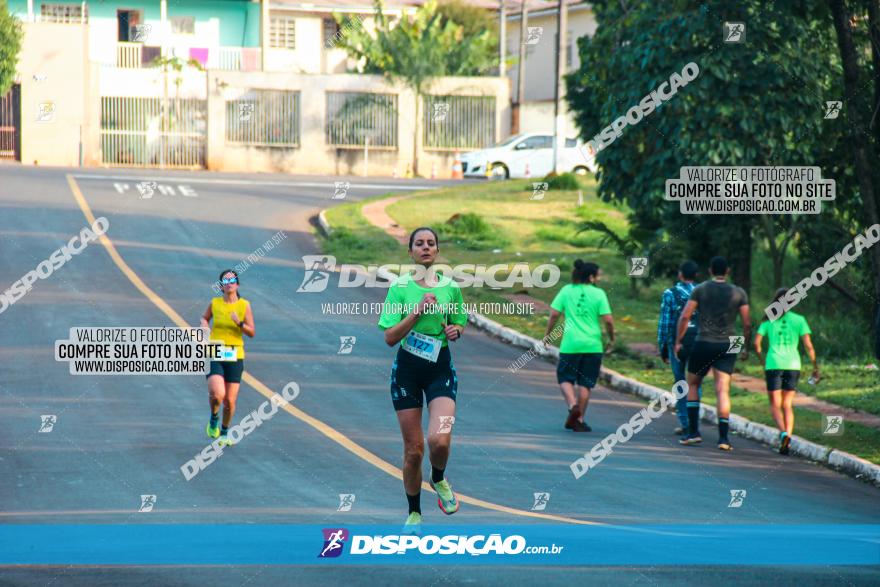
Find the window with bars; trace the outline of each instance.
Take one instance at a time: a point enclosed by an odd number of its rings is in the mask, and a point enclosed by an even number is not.
[[[334,48],[337,42],[340,31],[340,27],[334,18],[323,18],[323,28],[324,48]]]
[[[169,18],[171,26],[172,33],[177,34],[195,34],[195,17],[191,16],[175,16]]]
[[[295,49],[295,26],[296,20],[293,16],[273,15],[270,17],[269,44],[271,48]]]
[[[82,22],[88,22],[88,11],[86,6],[86,12],[83,14],[83,5],[79,3],[75,4],[49,4],[43,3],[40,8],[40,16],[42,22],[46,22],[72,24],[79,24]]]
[[[252,90],[238,99],[226,101],[226,142],[260,146],[296,147],[300,145],[300,93],[293,91],[259,90]]]
[[[381,147],[396,148],[398,144],[398,122],[397,95],[389,94],[346,92],[327,92],[326,143],[340,148],[364,146],[368,137],[371,147]]]
[[[425,95],[424,100],[423,125],[423,144],[426,148],[453,149],[473,148],[478,149],[493,145],[496,141],[496,97],[485,96]]]

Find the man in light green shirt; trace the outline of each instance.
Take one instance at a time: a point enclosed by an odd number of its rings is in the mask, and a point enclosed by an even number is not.
[[[564,286],[558,293],[551,304],[551,312],[544,340],[547,342],[560,316],[565,315],[564,332],[560,349],[560,359],[557,368],[557,381],[570,409],[564,428],[579,432],[588,432],[592,429],[584,420],[591,390],[596,385],[601,367],[601,361],[604,348],[600,321],[604,323],[609,339],[610,348],[614,346],[614,326],[607,295],[597,285],[601,279],[601,271],[597,264],[576,260],[572,274],[572,283]],[[578,401],[575,401],[575,386],[580,386]]]

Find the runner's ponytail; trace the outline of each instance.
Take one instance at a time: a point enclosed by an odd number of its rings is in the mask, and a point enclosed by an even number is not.
[[[572,271],[572,282],[578,284],[586,284],[590,283],[589,278],[596,275],[599,271],[599,267],[597,264],[590,262],[585,262],[579,259],[574,262],[574,267]]]

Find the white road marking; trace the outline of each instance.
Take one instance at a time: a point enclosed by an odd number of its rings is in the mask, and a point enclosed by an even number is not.
[[[114,175],[77,174],[71,176],[78,179],[96,179],[142,181],[142,180],[161,181],[174,184],[184,178],[187,183],[197,183],[227,185],[256,185],[286,187],[315,187],[335,189],[335,182],[328,181],[323,183],[311,182],[280,182],[237,179],[208,179],[173,177],[130,176]],[[437,185],[382,184],[351,184],[350,188],[386,190],[422,190],[443,187],[443,184]]]
[[[141,199],[148,199],[153,197],[153,189],[150,189],[150,186],[142,187],[142,184],[149,184],[162,195],[177,196],[173,185],[161,184],[154,181],[142,182],[138,184],[138,190],[141,194]],[[197,197],[197,193],[190,187],[184,184],[177,184],[177,188],[182,196],[193,197]],[[113,185],[117,192],[121,194],[129,190],[130,187],[128,183],[114,182]]]

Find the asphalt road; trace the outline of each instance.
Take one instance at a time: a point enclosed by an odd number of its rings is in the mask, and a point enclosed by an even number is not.
[[[320,209],[337,204],[335,181],[349,181],[347,200],[444,183],[418,180],[381,180],[129,170],[72,170],[2,165],[0,173],[0,288],[5,290],[88,224],[84,209],[107,218],[117,261],[98,243],[89,246],[0,315],[0,524],[399,524],[406,515],[406,502],[394,468],[399,466],[403,449],[387,386],[394,351],[385,345],[372,317],[322,314],[322,302],[382,302],[386,290],[330,287],[323,293],[296,293],[304,275],[303,256],[318,253],[307,220]],[[639,399],[598,388],[587,415],[594,432],[578,435],[562,430],[564,412],[552,365],[536,359],[514,375],[506,369],[522,352],[471,329],[452,349],[460,384],[449,476],[464,502],[455,517],[442,516],[431,493],[422,492],[426,524],[513,524],[589,522],[607,524],[880,524],[878,489],[797,458],[783,458],[762,445],[738,438],[730,455],[714,449],[715,429],[705,427],[706,447],[682,448],[672,434],[673,415],[656,421],[579,480],[573,478],[568,465],[645,405]],[[241,275],[241,293],[253,306],[258,336],[247,342],[246,370],[257,384],[242,384],[237,420],[294,380],[302,390],[293,410],[280,412],[188,483],[179,468],[206,445],[207,390],[203,376],[74,376],[54,356],[54,341],[65,338],[72,326],[173,326],[173,313],[195,326],[213,294],[211,286],[221,269],[237,265],[280,230],[287,238]],[[597,568],[440,566],[316,568],[241,565],[202,567],[106,566],[0,567],[0,584],[201,585],[214,580],[232,585],[321,584],[563,584],[575,579],[600,584],[748,584],[771,581],[780,584],[878,584],[877,567],[677,567]],[[534,492],[550,492],[544,518],[532,511]],[[156,181],[156,194],[143,199],[135,188],[139,181]],[[358,337],[352,354],[337,355],[342,336]],[[357,496],[351,511],[339,512],[339,493]],[[57,416],[51,433],[39,433],[41,414]],[[152,512],[138,512],[142,494],[157,495]],[[734,489],[748,490],[742,507],[728,507]]]

